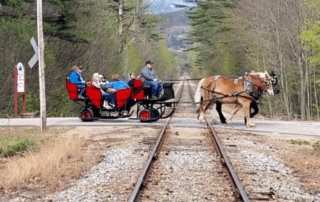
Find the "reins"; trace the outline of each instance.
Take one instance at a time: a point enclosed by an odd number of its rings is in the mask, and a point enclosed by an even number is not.
[[[242,91],[235,93],[231,95],[227,95],[219,92],[217,92],[206,87],[202,87],[201,85],[201,88],[210,92],[213,93],[221,95],[221,97],[209,99],[210,100],[206,100],[199,102],[198,102],[194,104],[199,104],[205,102],[213,101],[229,97],[240,97],[251,100],[255,100],[254,98],[246,96],[240,95],[242,93],[247,93],[246,91]]]
[[[196,104],[200,104],[204,102],[216,101],[217,100],[229,97],[240,97],[251,100],[257,100],[256,97],[259,98],[262,95],[259,93],[253,92],[253,90],[249,90],[249,89],[234,93],[230,95],[225,94],[218,92],[215,91],[209,88],[209,87],[212,83],[214,79],[214,76],[210,81],[206,88],[205,86],[204,88],[202,85],[201,88],[215,94],[221,95],[221,97],[215,98],[210,99],[202,101],[195,103]],[[249,85],[253,86],[258,87],[257,85],[251,82]],[[242,95],[240,94],[245,93],[249,94],[250,97]],[[243,82],[244,84],[245,85],[245,82],[249,83],[248,80],[247,82],[243,77]],[[237,85],[235,85],[235,92],[237,89]],[[258,97],[256,96],[252,96],[255,94],[258,94]],[[244,88],[246,87],[244,85]],[[257,104],[259,104],[258,101]],[[252,93],[253,95],[251,95]]]

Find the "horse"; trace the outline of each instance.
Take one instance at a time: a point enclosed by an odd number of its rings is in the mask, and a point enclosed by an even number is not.
[[[195,98],[195,102],[198,103],[203,99],[201,104],[199,106],[199,113],[198,117],[201,123],[205,122],[204,114],[207,109],[218,101],[222,104],[237,104],[230,118],[226,122],[230,125],[233,117],[240,109],[245,108],[245,117],[247,121],[246,125],[249,127],[253,127],[256,125],[251,122],[249,109],[252,102],[258,99],[264,95],[273,95],[274,91],[272,87],[272,83],[271,78],[267,71],[263,72],[257,72],[245,73],[245,76],[234,80],[229,79],[220,75],[208,77],[201,80],[198,85],[196,92]]]
[[[280,93],[280,88],[279,86],[277,77],[273,71],[272,71],[270,75],[271,79],[272,87],[275,95]],[[250,104],[250,111],[249,109],[250,114],[250,118],[253,118],[259,111],[258,104],[254,99]],[[226,119],[223,114],[222,111],[222,103],[218,101],[216,103],[216,110],[218,113],[221,123],[226,124]],[[245,120],[245,125],[248,119],[244,118]],[[251,109],[255,110],[251,113]]]

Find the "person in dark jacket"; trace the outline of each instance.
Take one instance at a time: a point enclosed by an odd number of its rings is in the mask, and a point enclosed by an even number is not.
[[[134,73],[129,73],[127,78],[129,87],[132,87],[133,86],[133,82],[135,78],[135,77]]]
[[[158,99],[162,90],[163,86],[161,81],[154,72],[152,68],[152,64],[154,64],[150,61],[146,61],[146,66],[142,69],[141,74],[141,79],[145,86],[150,86],[151,88],[151,99]]]
[[[70,82],[76,84],[78,88],[79,89],[81,90],[79,95],[78,98],[83,99],[85,99],[84,95],[85,91],[85,82],[82,76],[82,69],[84,68],[75,65],[75,66],[72,67],[71,72],[69,78]]]

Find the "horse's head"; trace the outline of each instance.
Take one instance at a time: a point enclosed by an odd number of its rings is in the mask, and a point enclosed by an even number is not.
[[[277,77],[273,71],[272,71],[270,75],[271,77],[271,81],[273,90],[275,94],[279,94],[280,92],[280,88],[279,86]]]
[[[269,95],[274,95],[274,91],[273,89],[271,77],[268,73],[266,70],[264,73],[264,79],[263,76],[261,77],[264,81],[264,86],[265,86],[267,91]]]
[[[250,74],[246,73],[245,78],[246,76],[246,80],[251,80],[255,92],[260,94],[263,95],[263,94],[274,95],[274,93],[272,85],[271,77],[266,70],[264,73],[260,72],[251,72]]]

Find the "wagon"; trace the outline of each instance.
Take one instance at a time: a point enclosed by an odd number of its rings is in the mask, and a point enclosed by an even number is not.
[[[85,99],[78,99],[79,90],[76,84],[70,83],[69,78],[66,81],[66,86],[69,96],[69,98],[78,104],[81,105],[79,118],[83,121],[92,121],[102,119],[114,119],[131,117],[134,112],[132,109],[135,104],[136,106],[136,112],[137,118],[142,122],[151,122],[170,117],[176,109],[177,103],[174,99],[173,83],[164,83],[163,86],[164,92],[162,97],[157,100],[148,99],[150,94],[150,87],[146,86],[139,80],[134,80],[132,88],[130,88],[119,90],[115,93],[116,105],[113,109],[106,109],[103,105],[104,100],[102,96],[101,91],[89,82],[86,86],[86,94]]]

